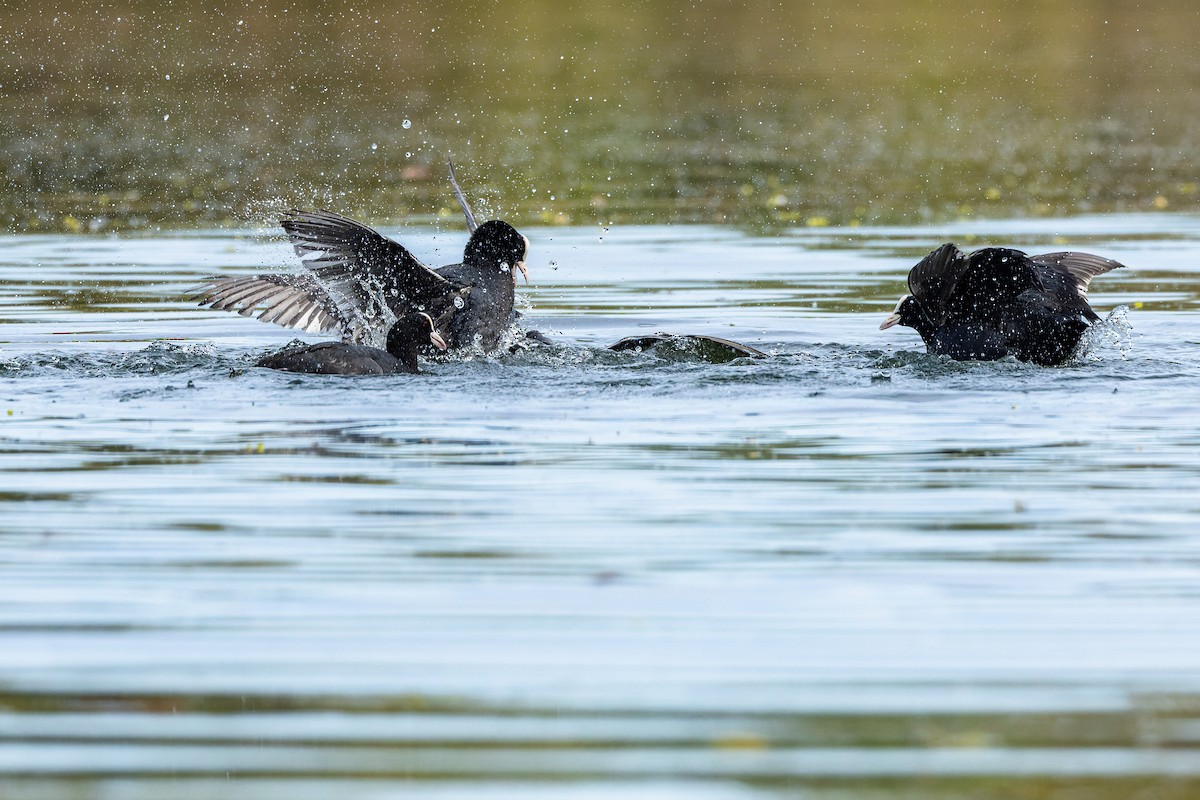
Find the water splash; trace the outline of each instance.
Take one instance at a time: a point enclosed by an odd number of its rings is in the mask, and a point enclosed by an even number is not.
[[[1134,331],[1128,319],[1130,310],[1129,306],[1121,305],[1116,307],[1101,321],[1089,327],[1082,338],[1073,361],[1077,363],[1102,361],[1106,352],[1116,351],[1122,359],[1128,359],[1133,348]]]

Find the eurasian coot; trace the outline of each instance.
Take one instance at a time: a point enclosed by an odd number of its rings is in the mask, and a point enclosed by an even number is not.
[[[496,348],[503,330],[512,322],[516,269],[524,273],[529,241],[505,221],[486,221],[473,232],[465,248],[463,262],[433,270],[424,265],[403,246],[356,221],[328,211],[296,212],[280,221],[300,256],[318,252],[320,256],[302,261],[308,272],[249,276],[216,276],[208,280],[195,295],[200,305],[256,317],[260,320],[311,332],[337,332],[346,343],[380,342],[389,321],[451,298],[458,309],[444,329],[450,348],[476,347],[486,352]]]
[[[961,360],[992,360],[1011,355],[1020,360],[1049,366],[1062,364],[1072,356],[1085,330],[1100,319],[1087,303],[1087,289],[1093,277],[1123,266],[1115,261],[1088,253],[1062,252],[1031,256],[1015,249],[992,247],[965,254],[949,242],[934,251],[911,269],[908,278],[909,295],[905,295],[879,329],[902,325],[917,329],[929,352]]]

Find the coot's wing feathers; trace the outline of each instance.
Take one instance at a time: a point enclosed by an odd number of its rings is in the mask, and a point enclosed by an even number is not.
[[[923,311],[935,325],[939,325],[945,321],[947,306],[958,282],[969,265],[968,259],[953,243],[946,243],[932,252],[910,270],[907,281],[910,293],[918,300]]]
[[[969,266],[959,279],[957,300],[964,308],[969,308],[971,316],[986,315],[1000,306],[1013,300],[1025,291],[1032,289],[1039,290],[1045,288],[1042,279],[1030,258],[1022,251],[1009,248],[989,247],[972,252],[968,257]]]
[[[372,339],[371,320],[381,319],[381,300],[397,316],[415,305],[436,306],[442,314],[440,301],[453,299],[455,284],[424,266],[401,245],[348,218],[324,211],[315,213],[295,212],[282,223],[300,256],[319,251],[323,256],[302,262],[311,272],[246,276],[214,276],[197,289],[193,298],[203,306],[232,311],[278,325],[314,333],[337,333],[344,342],[362,343]]]
[[[1087,253],[1067,251],[1032,256],[1031,260],[1040,266],[1064,270],[1073,277],[1076,289],[1081,298],[1086,298],[1089,285],[1093,278],[1117,268],[1124,268],[1123,264],[1103,257]]]
[[[449,174],[449,178],[453,192],[464,214],[467,228],[469,233],[474,233],[479,226],[467,200],[457,181],[454,165],[448,158],[447,162]]]
[[[311,274],[268,274],[249,276],[213,276],[195,290],[191,299],[199,301],[199,305],[221,310],[234,311],[244,316],[256,317],[260,320],[312,333],[338,333],[345,341],[355,341],[360,337],[362,322],[345,303],[340,303]]]
[[[453,284],[460,285],[474,285],[478,283],[479,271],[462,263],[456,263],[437,268],[435,271],[441,277]]]
[[[449,281],[422,263],[400,244],[353,220],[325,210],[314,212],[293,211],[280,222],[301,258],[312,253],[321,253],[320,257],[304,260],[302,264],[324,283],[345,297],[368,318],[378,318],[382,301],[395,316],[429,302],[454,288]]]

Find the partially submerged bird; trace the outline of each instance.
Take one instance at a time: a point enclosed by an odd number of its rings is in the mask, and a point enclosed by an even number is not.
[[[456,195],[462,205],[471,234],[461,262],[431,270],[397,242],[352,219],[327,211],[293,211],[280,221],[299,256],[320,255],[301,261],[307,272],[248,276],[213,276],[194,294],[200,305],[256,317],[262,321],[311,332],[337,332],[345,343],[382,343],[391,322],[408,313],[424,310],[449,298],[457,309],[443,328],[449,348],[476,348],[486,353],[496,348],[503,332],[514,319],[515,276],[518,269],[528,278],[525,262],[530,242],[509,224],[498,220],[477,224],[451,173]]]
[[[712,363],[722,363],[743,357],[766,358],[767,354],[752,347],[730,340],[718,337],[705,335],[676,335],[661,332],[649,335],[626,337],[608,346],[608,349],[619,352],[649,350],[661,345],[673,345],[678,349],[694,353],[702,359]]]
[[[929,352],[961,360],[994,360],[1008,356],[1046,366],[1060,365],[1072,356],[1085,330],[1100,319],[1087,302],[1087,292],[1091,279],[1123,265],[1115,261],[1088,253],[1060,252],[1031,256],[1015,249],[992,247],[965,254],[950,242],[938,248],[913,267],[908,276],[909,295],[902,296],[893,313],[879,326],[883,330],[899,324],[917,329]]]
[[[431,344],[441,350],[447,349],[447,343],[439,333],[431,316],[424,312],[409,313],[398,319],[388,332],[386,350],[364,345],[341,342],[324,342],[308,346],[288,348],[264,357],[257,362],[256,366],[298,373],[337,375],[374,375],[404,373],[418,373],[418,352],[424,345]]]

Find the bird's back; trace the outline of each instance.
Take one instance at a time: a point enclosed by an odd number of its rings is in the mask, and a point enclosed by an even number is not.
[[[326,342],[306,347],[289,349],[264,357],[257,362],[257,366],[292,372],[312,374],[360,375],[389,374],[408,371],[400,360],[383,350],[374,347],[336,342]]]

